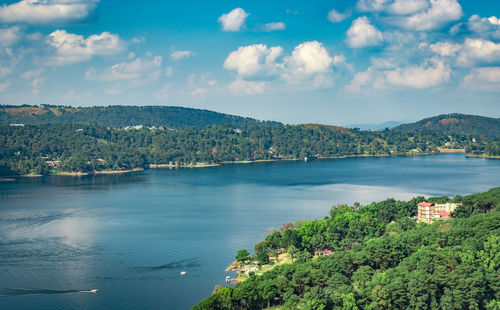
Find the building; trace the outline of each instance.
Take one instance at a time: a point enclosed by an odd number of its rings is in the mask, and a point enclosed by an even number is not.
[[[451,213],[459,206],[463,204],[459,203],[453,203],[435,204],[427,202],[422,202],[418,204],[418,210],[417,221],[427,223],[431,223],[435,220],[442,220],[449,219]]]

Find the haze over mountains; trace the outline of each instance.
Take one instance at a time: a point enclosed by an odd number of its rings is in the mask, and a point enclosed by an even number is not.
[[[124,127],[137,125],[152,126],[162,126],[170,128],[183,128],[192,127],[203,128],[210,125],[230,124],[236,127],[246,127],[259,124],[273,126],[282,124],[274,121],[262,121],[251,118],[232,115],[206,110],[180,107],[162,106],[108,106],[82,107],[60,106],[16,106],[0,105],[0,124],[11,124],[15,123],[32,124],[47,124],[51,123],[66,124],[78,124],[97,125],[111,127]],[[449,134],[480,135],[490,137],[500,137],[500,119],[482,116],[470,115],[454,113],[455,114],[445,114],[424,119],[413,123],[403,124],[395,121],[378,124],[355,124],[346,126],[352,128],[360,128],[360,130],[383,130],[387,128],[399,131],[431,132]]]

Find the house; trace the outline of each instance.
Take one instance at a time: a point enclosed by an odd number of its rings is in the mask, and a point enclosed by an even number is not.
[[[11,127],[24,127],[24,124],[20,123],[13,123],[15,124],[10,124]]]
[[[336,251],[332,251],[328,249],[323,249],[325,250],[320,250],[315,252],[315,256],[323,256],[330,255],[336,253]]]
[[[453,203],[435,204],[427,202],[422,202],[418,204],[418,210],[417,221],[420,222],[431,223],[435,220],[443,220],[451,218],[451,214],[457,207],[462,205],[462,203]]]

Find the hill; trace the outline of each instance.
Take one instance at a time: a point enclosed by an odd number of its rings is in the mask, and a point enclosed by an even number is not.
[[[416,222],[417,204],[423,201],[425,197],[416,197],[409,201],[398,201],[391,199],[362,206],[337,205],[331,208],[329,216],[316,220],[285,224],[278,230],[274,230],[262,241],[254,245],[255,256],[240,258],[241,262],[258,260],[259,264],[268,264],[271,260],[275,261],[279,250],[290,257],[290,262],[278,265],[262,273],[250,272],[247,279],[234,287],[216,287],[213,294],[199,303],[193,310],[224,309],[306,309],[496,309],[500,306],[499,248],[500,244],[500,188],[496,187],[486,192],[462,197],[436,197],[428,199],[446,202],[462,202],[451,219],[430,224]]]
[[[14,106],[0,105],[0,124],[8,124],[17,123],[37,125],[50,123],[67,124],[76,124],[97,125],[109,127],[123,127],[139,125],[150,126],[161,126],[171,128],[181,128],[192,127],[203,128],[209,125],[213,125],[230,124],[236,127],[246,127],[258,124],[277,125],[279,122],[265,122],[250,118],[241,117],[207,110],[180,107],[160,106],[105,106],[83,107],[57,106],[50,106],[46,105],[42,106]]]
[[[361,130],[371,130],[376,131],[383,130],[387,128],[391,129],[399,125],[403,124],[402,122],[394,121],[386,121],[388,122],[378,123],[370,123],[354,124],[350,124],[345,127],[352,128],[358,128]]]
[[[454,113],[456,114],[445,114],[424,119],[414,123],[400,125],[394,128],[394,130],[407,131],[432,132],[446,134],[457,134],[481,136],[500,138],[500,118],[493,118],[481,116],[460,114]]]

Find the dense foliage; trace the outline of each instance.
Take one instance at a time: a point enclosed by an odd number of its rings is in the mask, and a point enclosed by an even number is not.
[[[443,134],[458,134],[473,135],[500,138],[500,119],[480,116],[459,114],[455,113],[456,114],[446,114],[424,119],[414,123],[400,125],[394,128],[396,130],[416,132],[431,132]]]
[[[294,263],[289,265],[280,265],[260,276],[252,276],[246,281],[234,287],[222,288],[193,309],[261,309],[272,306],[280,306],[284,309],[500,309],[500,186],[484,193],[454,198],[463,202],[463,206],[456,213],[453,219],[430,224],[418,223],[409,217],[417,212],[417,203],[424,198],[419,197],[407,202],[390,199],[364,206],[334,206],[330,212],[330,216],[323,219],[300,223],[295,227],[286,225],[255,246],[256,252],[265,253],[276,247],[296,248],[300,250]],[[334,254],[311,259],[311,254],[326,247],[337,250]],[[449,197],[436,197],[433,201],[450,201]]]
[[[59,171],[78,172],[88,172],[111,169],[147,168],[151,165],[164,164],[218,163],[247,160],[322,158],[342,156],[371,155],[391,155],[438,152],[436,148],[444,144],[461,148],[486,143],[477,136],[475,144],[472,137],[458,135],[454,136],[396,131],[367,132],[352,130],[340,127],[317,125],[283,125],[269,126],[260,124],[247,127],[237,128],[231,125],[211,126],[201,129],[194,128],[166,129],[162,130],[146,128],[129,130],[89,125],[59,124],[27,125],[20,127],[0,125],[0,174],[6,175],[36,173],[41,175]],[[52,161],[58,161],[57,165],[51,166]]]
[[[180,107],[156,106],[104,106],[82,107],[58,106],[42,105],[44,106],[12,106],[0,105],[0,124],[11,124],[15,123],[30,124],[46,124],[50,123],[67,124],[76,124],[99,125],[109,127],[122,127],[139,125],[174,128],[181,128],[192,127],[203,128],[209,125],[213,125],[230,124],[237,127],[244,127],[257,124],[275,125],[280,123],[274,122],[261,122],[255,119],[247,118],[204,110]]]

